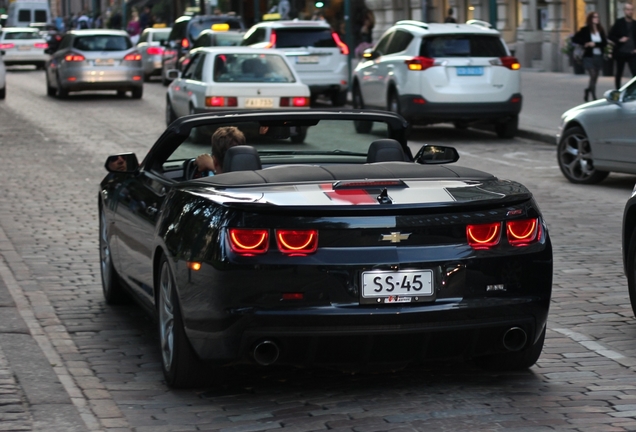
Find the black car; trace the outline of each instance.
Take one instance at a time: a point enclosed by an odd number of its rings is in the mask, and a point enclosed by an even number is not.
[[[107,173],[99,192],[101,270],[105,299],[111,304],[131,295],[157,318],[164,373],[169,386],[201,386],[203,373],[233,363],[316,365],[361,369],[451,358],[470,358],[483,367],[497,369],[524,369],[535,364],[543,348],[552,284],[552,248],[546,224],[530,191],[515,181],[497,179],[491,174],[451,164],[460,157],[452,147],[424,146],[413,156],[406,140],[407,123],[398,114],[376,111],[276,111],[232,112],[186,116],[171,124],[140,163],[133,153],[113,155],[106,162]],[[210,135],[221,126],[235,126],[244,133],[247,145],[228,149],[221,174],[196,179],[194,158],[210,149],[190,139],[194,136]],[[290,141],[300,129],[307,131],[303,144]]]
[[[179,59],[185,56],[192,47],[195,41],[204,30],[211,29],[214,24],[226,24],[232,30],[244,30],[245,26],[241,17],[233,15],[195,15],[197,16],[184,15],[176,20],[172,28],[168,39],[164,44],[165,48],[162,59],[162,82],[166,87],[171,81],[167,76],[167,71],[171,69],[177,69]]]

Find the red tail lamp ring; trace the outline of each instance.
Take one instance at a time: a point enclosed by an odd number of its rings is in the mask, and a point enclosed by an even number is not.
[[[473,225],[467,225],[466,232],[468,243],[473,249],[485,249],[493,247],[499,243],[501,235],[501,221],[492,223]]]
[[[269,244],[269,230],[265,229],[245,229],[231,228],[229,231],[229,240],[231,248],[235,253],[248,256],[267,252]]]
[[[282,253],[292,255],[304,255],[312,253],[317,250],[318,240],[318,230],[294,230],[278,229],[276,232],[276,237],[278,248]]]
[[[541,235],[540,226],[538,219],[534,218],[533,219],[515,220],[507,221],[506,226],[506,230],[508,241],[512,246],[524,246],[539,240]]]

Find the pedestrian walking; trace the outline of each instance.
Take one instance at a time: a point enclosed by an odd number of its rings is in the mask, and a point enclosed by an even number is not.
[[[586,21],[586,25],[579,30],[572,38],[572,42],[584,47],[583,59],[583,66],[589,76],[589,83],[584,92],[584,100],[587,102],[590,96],[596,101],[596,86],[598,78],[603,66],[603,56],[604,50],[607,44],[607,38],[604,30],[600,22],[599,16],[597,12],[590,12],[587,16]]]
[[[141,26],[139,21],[139,17],[137,11],[133,11],[131,15],[131,19],[127,25],[126,29],[134,46],[139,40],[140,35],[141,31]]]
[[[624,13],[624,17],[616,20],[609,33],[609,39],[616,45],[613,51],[616,60],[615,83],[616,89],[621,88],[621,79],[623,74],[625,63],[627,63],[633,76],[636,76],[636,26],[633,19],[633,6],[629,3],[625,3],[623,9]]]
[[[447,23],[455,23],[457,22],[453,15],[454,15],[454,11],[453,8],[449,8],[447,17],[446,17],[444,22]]]

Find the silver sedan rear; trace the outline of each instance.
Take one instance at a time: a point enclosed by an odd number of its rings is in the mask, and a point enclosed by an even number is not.
[[[45,63],[50,58],[46,52],[48,45],[46,41],[40,34],[36,28],[25,28],[15,27],[13,28],[4,28],[0,29],[0,51],[4,52],[3,58],[5,65],[34,65],[38,68],[43,68]]]
[[[141,98],[143,94],[143,78],[142,57],[133,45],[127,33],[123,31],[113,30],[76,30],[67,33],[60,43],[59,49],[51,57],[50,61],[46,65],[47,95],[51,96],[66,97],[69,92],[93,90],[116,90],[119,96],[124,96],[127,91],[132,92],[132,98]]]

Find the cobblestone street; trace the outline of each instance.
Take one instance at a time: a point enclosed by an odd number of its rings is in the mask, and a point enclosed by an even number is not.
[[[498,140],[489,132],[441,127],[415,128],[413,143],[456,145],[462,157],[458,163],[522,182],[533,192],[547,220],[554,247],[554,287],[545,348],[538,364],[528,371],[513,373],[487,373],[467,363],[435,364],[379,373],[355,374],[332,370],[242,367],[229,368],[214,388],[171,390],[163,382],[156,325],[137,305],[107,306],[102,297],[99,264],[97,194],[106,155],[133,150],[141,158],[164,129],[165,88],[159,83],[146,84],[143,100],[121,99],[109,94],[73,95],[66,101],[46,97],[43,71],[10,71],[7,99],[0,104],[0,305],[0,431],[125,431],[148,432],[201,430],[230,432],[287,431],[488,431],[636,431],[636,321],[630,307],[621,256],[620,234],[623,209],[636,178],[614,174],[598,186],[570,185],[558,170],[554,145],[524,139]]]

